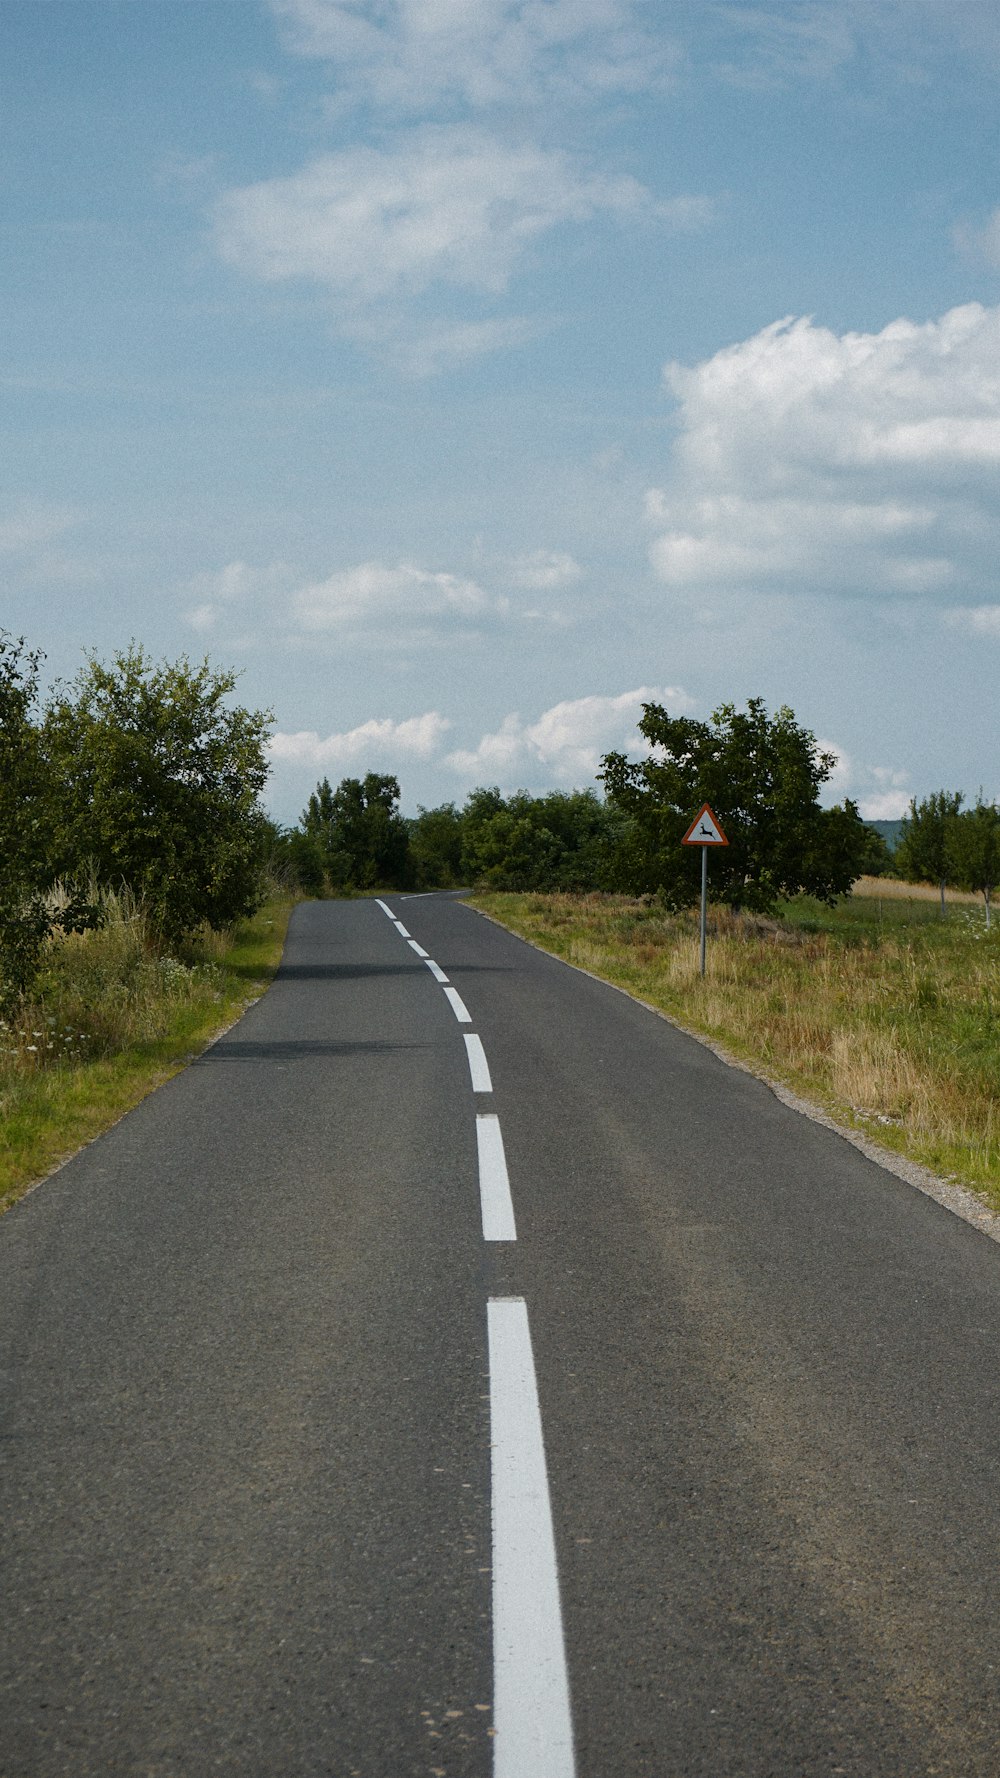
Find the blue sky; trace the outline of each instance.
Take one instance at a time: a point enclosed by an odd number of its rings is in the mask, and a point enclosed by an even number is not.
[[[155,656],[209,658],[241,672],[240,699],[274,710],[273,812],[293,822],[318,778],[396,771],[408,812],[489,783],[540,790],[591,783],[602,751],[632,744],[643,698],[703,716],[724,700],[784,702],[841,757],[831,790],[884,817],[940,785],[1000,796],[993,695],[1000,649],[997,523],[1000,512],[1000,14],[993,0],[778,0],[769,5],[599,0],[0,0],[0,460],[0,624],[45,649],[51,678],[137,639]]]

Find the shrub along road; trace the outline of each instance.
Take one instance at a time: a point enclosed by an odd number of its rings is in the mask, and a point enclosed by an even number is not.
[[[1000,1728],[993,1635],[1000,1578],[998,1519],[1000,1256],[997,1246],[627,998],[543,955],[444,896],[300,906],[275,985],[221,1041],[0,1221],[0,1366],[4,1375],[0,1766],[6,1778],[101,1774],[344,1775],[464,1774],[508,1778],[995,1774]]]

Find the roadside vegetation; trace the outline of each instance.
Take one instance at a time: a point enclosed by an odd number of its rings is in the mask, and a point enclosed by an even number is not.
[[[267,774],[268,714],[233,703],[234,676],[203,663],[154,664],[136,644],[106,663],[92,656],[72,684],[56,686],[45,709],[39,707],[40,655],[0,631],[0,1208],[164,1079],[261,991],[278,963],[293,886],[286,878],[279,891],[268,857],[273,831],[259,800]]]
[[[912,806],[892,852],[849,799],[831,809],[819,801],[836,763],[788,708],[723,705],[705,722],[643,705],[640,755],[606,754],[594,788],[533,794],[478,786],[465,800],[403,817],[397,778],[381,773],[318,783],[296,828],[279,828],[262,809],[271,714],[234,703],[235,676],[204,663],[153,663],[136,643],[104,663],[95,657],[40,708],[40,656],[0,630],[0,1207],[177,1068],[263,989],[277,965],[293,899],[474,886],[479,906],[534,941],[626,988],[891,1145],[1000,1199],[1000,1138],[993,1105],[1000,1051],[1000,937],[991,927],[991,894],[1000,872],[1000,812],[981,795],[970,809],[959,792],[939,791]],[[703,804],[710,803],[730,843],[712,854],[708,975],[700,979],[696,914],[701,858],[680,840]],[[919,879],[933,887],[914,891],[897,879]]]
[[[698,916],[694,910],[670,911],[649,897],[477,893],[471,904],[538,945],[639,997],[882,1144],[978,1191],[1000,1211],[1000,1116],[996,1100],[1000,1066],[1000,932],[986,928],[983,906],[973,895],[951,896],[942,920],[936,889],[912,890],[897,882],[867,878],[833,907],[803,895],[781,903],[769,916],[717,906],[710,908],[706,977],[699,974]]]
[[[208,928],[166,949],[141,905],[128,890],[93,892],[101,922],[84,932],[51,936],[31,991],[0,1022],[0,1210],[179,1069],[263,992],[278,966],[292,902],[287,896],[273,898],[229,931],[214,933]]]

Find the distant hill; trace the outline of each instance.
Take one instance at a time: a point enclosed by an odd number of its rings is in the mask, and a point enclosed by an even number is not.
[[[880,834],[891,852],[895,851],[899,843],[904,823],[902,819],[895,820],[870,820],[866,824]]]

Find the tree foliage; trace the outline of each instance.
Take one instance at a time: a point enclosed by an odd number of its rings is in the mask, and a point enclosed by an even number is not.
[[[904,823],[894,862],[898,873],[906,879],[915,882],[935,882],[939,887],[942,916],[945,911],[945,888],[953,879],[954,868],[949,837],[951,825],[958,816],[964,799],[963,793],[940,790],[921,800],[912,799],[908,816]]]
[[[469,796],[464,811],[462,860],[467,879],[495,888],[518,891],[587,890],[604,886],[613,849],[614,817],[593,791],[553,792],[537,798],[522,790],[505,799],[497,787],[475,789]]]
[[[945,843],[948,880],[961,888],[982,894],[985,902],[987,926],[991,924],[992,893],[1000,881],[1000,812],[994,804],[985,802],[981,790],[974,807],[964,810],[956,810],[947,818],[945,826]]]
[[[27,650],[25,642],[0,631],[0,1011],[8,1015],[35,980],[46,941],[54,930],[78,930],[93,922],[96,913],[81,893],[63,895],[57,903],[47,892],[51,881],[52,777],[36,716],[41,652]]]
[[[214,671],[207,662],[154,665],[135,644],[106,665],[93,657],[71,685],[59,690],[46,715],[41,736],[53,779],[53,837],[50,862],[56,874],[74,876],[88,867],[106,884],[126,883],[143,899],[155,926],[171,941],[205,922],[218,929],[253,911],[260,901],[265,822],[259,799],[266,779],[269,713],[231,706],[227,700],[236,682],[233,673]]]
[[[819,805],[818,790],[829,778],[835,761],[785,706],[770,717],[762,699],[751,699],[743,712],[730,703],[718,708],[709,722],[671,715],[659,703],[644,704],[639,729],[652,750],[648,759],[635,763],[618,751],[605,756],[602,773],[611,805],[628,818],[615,863],[616,885],[633,893],[658,893],[667,904],[678,908],[695,900],[701,882],[698,851],[680,844],[686,829],[702,803],[710,802],[730,842],[711,858],[711,894],[733,906],[767,911],[781,898],[804,890],[826,901],[848,892],[865,863],[867,833],[853,801],[826,810]]]
[[[395,776],[368,772],[363,780],[345,777],[334,791],[326,778],[317,786],[301,819],[302,830],[316,845],[330,888],[336,891],[357,891],[392,885],[406,888],[409,876],[409,846],[407,825],[399,811],[400,786]]]
[[[457,888],[463,880],[463,843],[464,817],[453,802],[430,809],[419,807],[417,817],[408,823],[410,869],[415,887],[422,890]]]

